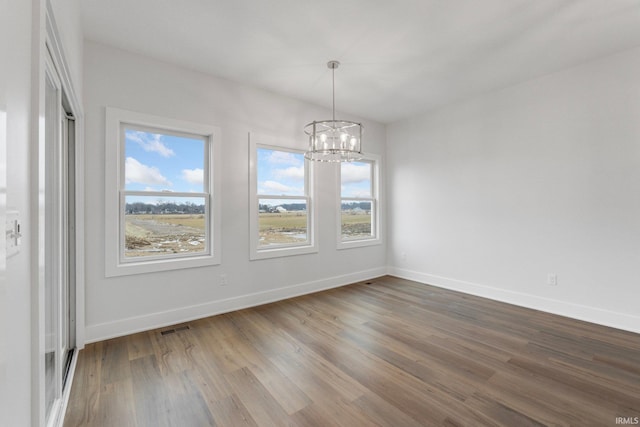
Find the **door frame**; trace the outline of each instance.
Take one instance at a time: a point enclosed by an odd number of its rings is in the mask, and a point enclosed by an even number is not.
[[[32,278],[32,316],[31,389],[32,425],[42,427],[46,425],[45,374],[44,356],[45,352],[44,301],[44,264],[45,260],[44,233],[40,220],[45,215],[43,202],[45,163],[45,130],[44,126],[46,62],[49,56],[57,74],[67,103],[66,107],[75,119],[73,127],[75,164],[73,175],[75,190],[73,195],[75,216],[73,223],[74,233],[75,256],[70,262],[73,269],[71,273],[75,278],[75,288],[72,292],[75,296],[75,324],[72,332],[75,336],[75,350],[83,349],[85,337],[84,326],[85,322],[84,301],[85,284],[84,249],[84,114],[81,102],[76,89],[77,84],[72,77],[59,32],[55,20],[51,2],[47,0],[34,0],[33,26],[32,79],[33,94],[31,167],[31,217],[29,221],[32,232],[30,242],[32,246],[31,266]],[[56,417],[51,419],[47,427],[62,425],[77,359],[77,351],[75,351],[69,368],[68,379],[63,389]]]
[[[76,339],[76,347],[80,349],[84,348],[85,338],[84,326],[85,322],[84,299],[85,284],[84,229],[85,220],[84,213],[84,184],[85,180],[84,153],[84,111],[76,90],[63,49],[61,41],[54,18],[52,7],[49,1],[46,1],[46,34],[44,54],[50,53],[59,75],[64,93],[68,103],[67,107],[74,118],[74,124],[73,129],[75,170],[73,176],[75,190],[73,196],[75,204],[75,258],[73,262],[75,270],[76,289],[76,325],[75,329]]]

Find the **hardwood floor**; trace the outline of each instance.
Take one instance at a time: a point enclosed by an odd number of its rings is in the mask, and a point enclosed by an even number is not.
[[[383,278],[272,304],[88,345],[80,354],[64,426],[76,426],[346,426],[593,426],[615,426],[640,416],[640,335],[508,305],[391,277]]]

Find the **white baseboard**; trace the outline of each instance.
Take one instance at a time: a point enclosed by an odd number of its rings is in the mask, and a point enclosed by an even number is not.
[[[116,321],[86,326],[85,331],[86,343],[95,342],[180,323],[277,301],[346,285],[356,282],[366,280],[385,275],[387,270],[385,266],[379,268],[357,272],[270,290],[181,308],[134,317],[127,318]]]
[[[636,333],[640,333],[640,317],[628,314],[581,305],[498,288],[420,272],[389,266],[386,274],[418,282],[503,302],[576,319]]]

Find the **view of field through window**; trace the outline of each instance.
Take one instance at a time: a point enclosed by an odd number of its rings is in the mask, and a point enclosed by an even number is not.
[[[267,248],[276,246],[305,244],[309,242],[309,219],[305,162],[303,154],[301,153],[263,148],[257,148],[257,158],[258,230],[259,237],[258,244],[259,248]]]
[[[373,174],[372,163],[368,162],[351,162],[349,163],[341,163],[340,167],[341,189],[341,236],[343,240],[350,240],[368,238],[373,237],[372,227],[373,191],[372,182]]]
[[[132,128],[125,128],[125,156],[124,221],[124,254],[127,258],[156,256],[185,255],[204,253],[207,249],[207,198],[205,181],[205,138],[178,136]]]
[[[304,243],[308,241],[308,221],[306,201],[290,203],[292,200],[259,199],[259,245],[262,247],[274,245]]]
[[[125,166],[123,243],[125,258],[196,254],[207,252],[208,195],[204,181],[206,144],[205,138],[180,136],[125,127]],[[309,200],[304,155],[300,153],[261,147],[257,149],[258,247],[266,249],[275,247],[308,244],[310,240]],[[372,162],[341,163],[341,233],[343,240],[372,237],[373,212],[374,206],[372,180]]]
[[[139,202],[127,202],[125,206],[125,256],[130,257],[150,256],[204,252],[205,248],[206,234],[205,206],[203,200],[201,204],[189,203],[178,204],[175,200],[167,199],[156,199],[151,196],[149,203]],[[127,201],[132,197],[128,196]]]
[[[372,234],[371,229],[372,217],[371,213],[372,206],[372,202],[347,201],[343,200],[341,206],[341,234],[343,239],[347,239],[371,237]]]

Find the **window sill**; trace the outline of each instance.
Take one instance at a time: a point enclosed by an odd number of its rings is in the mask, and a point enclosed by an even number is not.
[[[347,249],[364,247],[371,246],[381,245],[381,239],[377,238],[370,238],[372,239],[345,240],[339,241],[337,245],[337,249],[340,250]]]
[[[220,264],[220,258],[210,255],[165,259],[158,259],[136,262],[120,263],[106,267],[105,276],[110,277],[150,273],[190,268],[218,265]]]
[[[259,249],[261,250],[254,249],[250,255],[250,260],[258,260],[282,257],[294,256],[298,255],[309,254],[318,252],[318,248],[315,246],[297,246],[293,247],[284,247],[268,249]]]

